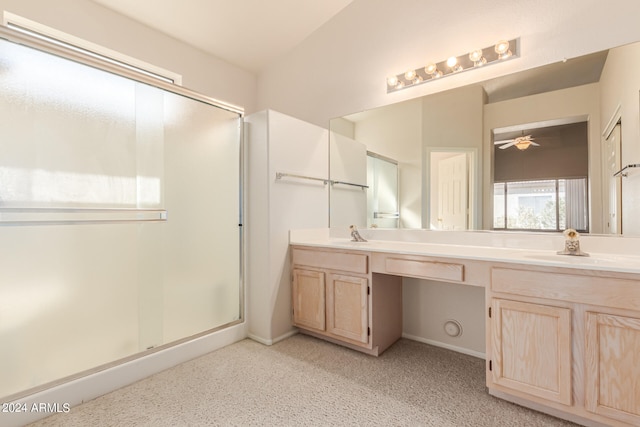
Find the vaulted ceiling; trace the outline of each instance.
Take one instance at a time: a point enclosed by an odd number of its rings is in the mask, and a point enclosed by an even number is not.
[[[93,0],[94,2],[195,47],[246,70],[257,74],[270,63],[285,54],[352,2],[352,0],[134,0]]]

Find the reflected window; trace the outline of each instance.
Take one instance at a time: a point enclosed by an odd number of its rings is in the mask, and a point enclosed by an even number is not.
[[[528,230],[561,231],[567,228],[572,228],[584,232],[588,232],[588,218],[587,177],[574,179],[558,179],[505,182],[494,182],[494,210],[493,228],[507,230]]]

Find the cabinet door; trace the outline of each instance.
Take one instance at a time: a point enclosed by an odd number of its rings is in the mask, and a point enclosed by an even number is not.
[[[330,274],[327,289],[327,331],[332,334],[341,337],[348,338],[355,341],[368,344],[368,280],[365,278],[342,275],[336,275]]]
[[[325,284],[325,273],[316,271],[297,269],[293,269],[293,287],[292,291],[293,299],[293,319],[294,325],[306,328],[316,329],[321,331],[325,331],[325,297],[326,293]]]
[[[640,319],[600,313],[587,312],[585,369],[586,381],[585,407],[589,411],[634,425],[640,425]]]
[[[567,405],[571,405],[571,309],[505,300],[493,299],[492,337],[493,347],[492,372],[493,382],[508,388]]]

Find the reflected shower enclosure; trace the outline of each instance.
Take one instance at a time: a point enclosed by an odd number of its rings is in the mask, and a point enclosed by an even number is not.
[[[369,151],[367,153],[367,226],[377,228],[398,228],[399,224],[398,173],[398,165],[397,161]]]
[[[196,98],[148,84],[3,39],[0,44],[0,263],[0,397],[16,397],[55,381],[79,375],[145,351],[237,322],[241,317],[240,155],[240,115]]]

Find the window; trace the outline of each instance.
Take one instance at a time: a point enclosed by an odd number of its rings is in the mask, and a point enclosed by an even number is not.
[[[494,182],[494,215],[493,228],[511,230],[533,230],[560,231],[570,227],[580,231],[588,232],[587,178],[537,180],[510,182]]]

